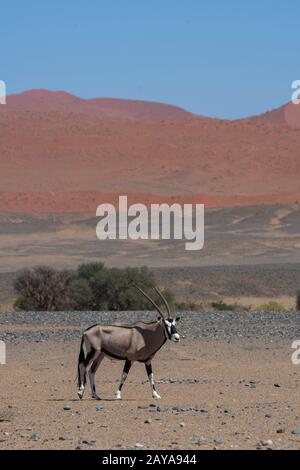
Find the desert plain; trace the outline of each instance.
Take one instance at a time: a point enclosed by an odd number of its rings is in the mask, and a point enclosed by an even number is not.
[[[7,341],[7,364],[0,366],[0,449],[151,449],[300,449],[300,411],[299,398],[300,366],[292,363],[292,342],[300,336],[300,313],[264,314],[204,312],[181,312],[182,320],[177,328],[182,335],[179,345],[168,341],[153,361],[154,374],[161,400],[152,400],[144,364],[134,364],[123,389],[122,401],[113,400],[123,363],[105,358],[97,373],[96,382],[101,401],[92,400],[88,387],[82,401],[77,398],[75,378],[80,336],[83,328],[96,320],[104,322],[137,319],[152,320],[155,314],[150,312],[112,313],[54,313],[52,318],[46,313],[14,314],[8,325],[8,314],[2,315],[0,329]]]

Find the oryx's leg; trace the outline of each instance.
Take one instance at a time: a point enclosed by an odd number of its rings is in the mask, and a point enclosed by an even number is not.
[[[89,370],[89,379],[91,388],[92,396],[93,399],[101,400],[101,398],[97,395],[96,391],[95,380],[95,374],[102,361],[104,357],[104,353],[100,352],[94,359],[91,366]]]
[[[81,344],[81,347],[78,362],[78,390],[77,392],[80,399],[82,399],[84,392],[86,381],[86,372],[87,368],[91,362],[96,352],[90,343],[88,339],[83,336]]]
[[[126,379],[133,362],[133,361],[126,360],[123,370],[120,383],[118,389],[116,393],[116,399],[121,400],[121,391]]]
[[[155,399],[159,399],[161,398],[159,394],[157,392],[155,386],[153,374],[152,369],[151,359],[145,364],[148,377],[151,388],[152,396]]]
[[[80,361],[78,365],[78,390],[77,392],[80,399],[83,397],[85,387],[86,383],[86,376],[87,368],[91,362],[95,354],[95,351],[91,351],[84,360]]]

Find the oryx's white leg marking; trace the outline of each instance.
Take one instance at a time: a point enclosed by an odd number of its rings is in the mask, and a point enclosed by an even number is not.
[[[84,392],[84,388],[85,388],[83,384],[82,384],[77,391],[79,398],[82,399]]]
[[[151,360],[148,360],[145,365],[151,389],[153,399],[159,399],[161,398],[159,394],[157,393],[154,381],[154,376],[153,376]]]
[[[115,397],[117,400],[121,400],[121,390],[125,382],[130,369],[132,365],[133,361],[126,360],[123,370],[120,383],[117,391],[115,395]]]
[[[104,357],[104,354],[100,352],[96,357],[93,362],[89,370],[89,377],[92,395],[92,398],[97,400],[101,400],[101,398],[97,395],[96,391],[95,380],[95,374],[102,361]]]

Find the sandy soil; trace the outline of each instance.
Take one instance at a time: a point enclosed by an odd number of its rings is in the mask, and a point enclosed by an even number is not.
[[[300,436],[291,434],[293,429],[300,428],[300,410],[299,397],[300,367],[291,363],[291,339],[213,339],[185,338],[177,345],[168,342],[153,362],[156,379],[171,378],[171,383],[161,383],[157,385],[163,400],[152,402],[148,383],[141,383],[147,378],[142,364],[134,364],[123,390],[123,400],[119,402],[113,400],[117,380],[120,376],[122,367],[121,362],[105,359],[97,374],[98,391],[104,400],[96,402],[90,399],[89,389],[81,402],[77,399],[75,382],[78,342],[57,342],[8,344],[8,364],[0,367],[0,449],[84,449],[133,448],[136,443],[143,443],[146,449],[173,448],[180,449],[189,448],[254,449],[262,439],[273,441],[261,447],[279,449],[300,449]],[[192,379],[198,379],[198,383],[186,383]],[[179,407],[183,411],[174,411],[172,407]],[[64,410],[64,406],[70,406],[71,410]],[[97,406],[104,407],[96,412]]]
[[[33,214],[0,212],[0,250],[1,260],[0,273],[15,271],[26,266],[38,264],[49,264],[58,267],[73,267],[90,260],[101,259],[111,266],[139,266],[146,265],[150,267],[181,267],[279,264],[296,263],[300,262],[299,252],[300,240],[300,208],[298,204],[240,207],[217,209],[205,209],[205,239],[203,251],[194,252],[185,251],[184,241],[118,240],[99,241],[96,236],[96,226],[99,221],[94,212],[55,213],[49,214],[37,213]],[[279,291],[277,295],[287,294]]]
[[[223,297],[223,301],[228,304],[233,305],[240,305],[238,306],[254,309],[259,309],[264,306],[270,302],[275,302],[282,306],[286,309],[291,309],[295,308],[295,296],[282,295],[284,296],[280,296],[269,298],[271,297],[267,297],[235,296],[228,296]]]

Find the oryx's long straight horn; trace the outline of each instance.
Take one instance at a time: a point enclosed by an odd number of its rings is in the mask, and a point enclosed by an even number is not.
[[[160,297],[162,299],[165,306],[167,310],[169,317],[171,317],[171,314],[169,306],[167,301],[165,297],[164,296],[156,286],[155,289],[155,290]]]
[[[165,319],[165,316],[161,309],[157,306],[157,305],[150,297],[147,293],[143,291],[140,287],[135,284],[132,284],[151,302],[151,303],[161,316]]]

